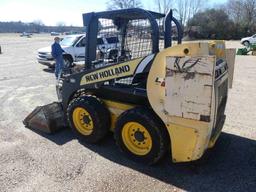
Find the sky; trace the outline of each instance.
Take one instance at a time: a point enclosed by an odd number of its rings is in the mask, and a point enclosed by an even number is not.
[[[0,0],[0,21],[14,21],[31,22],[40,20],[46,25],[55,25],[61,22],[67,25],[82,26],[82,14],[87,12],[98,11],[102,11],[106,10],[106,5],[109,0]],[[145,9],[154,9],[154,0],[141,0],[143,5]],[[209,6],[213,6],[216,3],[222,3],[227,0],[208,0]]]

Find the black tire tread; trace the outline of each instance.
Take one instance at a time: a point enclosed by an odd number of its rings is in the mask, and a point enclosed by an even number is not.
[[[102,139],[103,139],[109,130],[110,124],[110,115],[108,110],[103,103],[103,102],[96,97],[92,95],[82,95],[82,96],[75,98],[69,103],[67,111],[67,115],[69,124],[73,132],[75,133],[79,140],[84,141],[90,143],[96,143]],[[98,117],[94,119],[94,124],[97,124],[98,129],[95,131],[89,136],[85,136],[78,132],[74,126],[72,122],[72,119],[70,119],[70,114],[72,113],[72,109],[76,107],[76,106],[83,105],[83,104],[88,105],[89,105],[91,109],[95,112],[95,116]]]
[[[117,121],[115,132],[114,136],[117,144],[121,150],[121,151],[126,152],[122,147],[122,144],[120,144],[121,140],[122,140],[120,134],[121,129],[120,124],[122,124],[123,119],[126,119],[127,116],[137,116],[146,121],[150,126],[154,128],[154,129],[160,137],[159,138],[160,149],[154,157],[154,158],[146,162],[143,159],[143,164],[144,163],[151,165],[156,163],[163,157],[167,150],[170,142],[169,143],[169,139],[170,141],[167,130],[164,125],[164,124],[157,115],[150,110],[150,109],[143,107],[137,107],[126,111],[120,115]],[[141,162],[142,162],[142,161],[138,160]]]

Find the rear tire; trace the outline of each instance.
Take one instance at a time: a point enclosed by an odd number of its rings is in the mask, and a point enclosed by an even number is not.
[[[127,156],[129,158],[140,163],[153,164],[159,161],[163,157],[169,146],[169,136],[167,130],[164,125],[158,117],[152,112],[148,109],[144,108],[134,108],[123,113],[118,119],[116,124],[115,133],[115,138],[117,144],[120,148]]]
[[[69,124],[72,130],[75,134],[79,140],[84,141],[88,143],[95,143],[99,141],[106,135],[110,128],[110,114],[109,112],[102,102],[98,99],[96,97],[87,95],[88,96],[81,96],[72,100],[69,105],[67,111],[67,115]]]

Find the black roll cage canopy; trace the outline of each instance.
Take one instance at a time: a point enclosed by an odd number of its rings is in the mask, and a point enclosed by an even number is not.
[[[100,12],[94,13],[96,12],[87,13],[83,14],[83,25],[85,26],[86,36],[85,59],[85,68],[90,69],[93,61],[95,60],[96,56],[97,42],[98,24],[99,19],[111,19],[115,21],[120,21],[118,23],[128,23],[129,20],[148,19],[151,26],[152,53],[156,53],[159,52],[159,27],[156,19],[164,18],[164,48],[172,46],[172,23],[173,21],[177,28],[178,38],[178,44],[180,44],[182,40],[182,35],[183,33],[182,28],[177,19],[173,17],[172,9],[166,15],[164,14],[148,11],[138,8],[131,8],[129,9],[124,9],[109,11]]]

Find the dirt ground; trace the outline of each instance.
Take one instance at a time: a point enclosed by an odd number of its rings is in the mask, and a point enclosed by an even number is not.
[[[256,191],[256,128],[255,124],[256,120],[256,56],[237,56],[235,69],[233,89],[230,90],[226,113],[227,117],[223,132],[214,149],[208,152],[200,162],[181,164],[172,164],[168,154],[160,164],[153,166],[146,166],[134,163],[120,153],[111,135],[97,145],[80,144],[68,129],[53,135],[39,134],[24,127],[21,120],[38,105],[43,105],[57,100],[55,89],[55,81],[53,73],[44,66],[37,63],[36,58],[36,50],[51,43],[52,37],[45,35],[37,35],[30,38],[21,37],[17,35],[0,34],[0,43],[3,52],[0,56],[0,192],[15,191],[44,191],[48,192],[55,191],[114,191],[118,192],[123,191],[233,191]],[[228,41],[227,46],[236,48],[240,46],[237,41]]]

